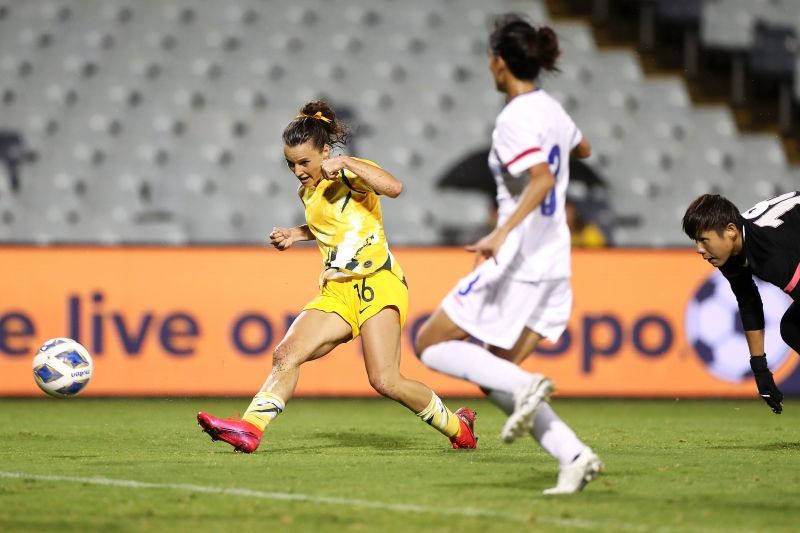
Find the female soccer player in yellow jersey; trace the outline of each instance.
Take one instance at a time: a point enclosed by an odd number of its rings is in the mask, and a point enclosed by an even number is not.
[[[316,239],[324,261],[319,294],[306,305],[275,349],[271,373],[241,419],[220,419],[201,412],[197,416],[200,427],[215,440],[224,440],[240,452],[251,453],[258,448],[264,428],[283,411],[296,386],[302,363],[322,357],[339,345],[361,336],[365,364],[370,383],[377,392],[402,404],[449,438],[454,448],[476,448],[473,430],[475,413],[466,407],[452,413],[426,385],[403,377],[399,372],[401,330],[407,314],[408,293],[402,269],[389,250],[382,224],[380,195],[396,198],[402,191],[402,184],[391,174],[370,161],[347,156],[331,157],[332,147],[346,143],[346,132],[327,103],[315,100],[307,104],[283,131],[284,153],[288,167],[300,182],[298,193],[305,208],[306,225],[290,228],[275,227],[270,234],[271,244],[280,251],[290,248],[295,242]]]

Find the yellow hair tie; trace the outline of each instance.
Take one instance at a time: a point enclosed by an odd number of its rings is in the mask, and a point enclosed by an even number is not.
[[[322,115],[322,112],[318,111],[313,115],[309,115],[304,113],[300,113],[296,118],[309,118],[321,120],[327,123],[331,123],[331,119],[328,118]]]

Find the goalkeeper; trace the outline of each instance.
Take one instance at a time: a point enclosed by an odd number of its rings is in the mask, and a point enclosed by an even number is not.
[[[764,346],[764,315],[762,301],[752,275],[779,287],[794,300],[782,318],[780,328],[782,338],[796,353],[800,352],[800,253],[800,192],[790,192],[759,203],[741,214],[733,203],[721,196],[708,194],[700,196],[688,208],[682,220],[683,231],[696,242],[696,252],[722,272],[728,280],[737,300],[741,319],[750,353],[750,363],[759,393],[775,414],[782,413],[783,394],[778,388],[768,367]]]

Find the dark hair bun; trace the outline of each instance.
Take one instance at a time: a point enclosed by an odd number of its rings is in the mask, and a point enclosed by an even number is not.
[[[305,104],[301,110],[302,115],[314,116],[319,112],[321,117],[328,119],[328,124],[335,124],[336,120],[336,114],[332,107],[326,102],[322,100],[317,100]]]
[[[311,140],[316,148],[321,151],[325,145],[333,146],[346,144],[348,132],[344,125],[337,121],[335,112],[329,104],[321,99],[307,103],[302,107],[298,116],[290,122],[283,132],[284,143],[289,146],[296,146]]]
[[[490,48],[493,54],[502,58],[513,75],[517,78],[523,80],[533,80],[537,78],[541,70],[550,71],[558,71],[557,64],[560,52],[556,33],[548,26],[535,27],[522,17],[515,14],[506,14],[495,20],[495,28],[490,37]]]
[[[557,36],[555,32],[548,26],[543,26],[536,29],[535,40],[535,49],[534,54],[542,68],[548,71],[558,71],[556,64],[561,52],[559,48]]]

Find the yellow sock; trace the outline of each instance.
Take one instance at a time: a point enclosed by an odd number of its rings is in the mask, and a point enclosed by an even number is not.
[[[285,404],[283,400],[274,394],[266,392],[258,392],[243,415],[242,419],[256,426],[263,431],[272,420],[284,410]]]
[[[417,414],[421,419],[448,437],[458,436],[460,432],[460,424],[457,416],[448,409],[434,392],[429,404],[424,410]]]

